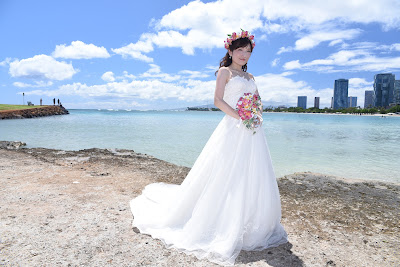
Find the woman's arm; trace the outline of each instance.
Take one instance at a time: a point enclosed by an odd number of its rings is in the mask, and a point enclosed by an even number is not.
[[[240,117],[237,112],[237,111],[227,104],[223,99],[225,87],[230,75],[229,71],[227,69],[221,68],[218,72],[217,76],[215,93],[214,98],[214,105],[224,112],[225,113],[236,119],[240,119]]]

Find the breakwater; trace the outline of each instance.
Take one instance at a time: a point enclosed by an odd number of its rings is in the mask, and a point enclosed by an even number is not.
[[[45,116],[62,115],[69,114],[69,111],[64,108],[65,107],[59,106],[44,106],[42,107],[38,107],[25,109],[17,110],[6,110],[0,111],[0,119],[17,119],[30,118],[41,117]]]

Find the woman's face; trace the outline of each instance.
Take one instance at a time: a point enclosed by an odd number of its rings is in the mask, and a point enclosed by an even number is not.
[[[241,66],[245,65],[248,61],[251,55],[251,48],[249,43],[246,47],[240,47],[238,48],[233,51],[229,51],[229,55],[230,54],[232,58],[232,62]]]

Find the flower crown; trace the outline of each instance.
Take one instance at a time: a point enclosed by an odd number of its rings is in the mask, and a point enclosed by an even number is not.
[[[229,36],[226,41],[224,41],[226,50],[227,49],[229,49],[229,47],[232,43],[234,41],[241,38],[247,38],[251,41],[252,47],[253,49],[255,46],[254,37],[255,36],[251,34],[247,31],[244,31],[242,28],[240,33],[233,32],[232,34],[226,34]]]

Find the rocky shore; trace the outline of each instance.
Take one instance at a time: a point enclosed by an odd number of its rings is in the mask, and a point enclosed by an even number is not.
[[[0,265],[11,266],[203,266],[217,266],[206,261],[202,261],[174,250],[165,249],[161,241],[139,233],[131,228],[132,218],[129,208],[129,200],[141,193],[145,185],[154,182],[181,183],[190,169],[172,164],[147,155],[128,150],[112,149],[88,149],[77,151],[68,151],[40,148],[24,148],[24,143],[0,142]],[[289,243],[276,248],[251,252],[242,251],[236,261],[236,265],[243,266],[397,266],[400,261],[400,198],[400,185],[373,181],[353,180],[306,172],[284,176],[278,179],[282,204],[282,222],[289,235]]]
[[[69,114],[69,111],[64,108],[65,107],[59,106],[45,106],[41,107],[36,107],[27,109],[15,110],[4,110],[0,111],[0,119],[16,119],[31,118],[47,116],[60,115]]]

